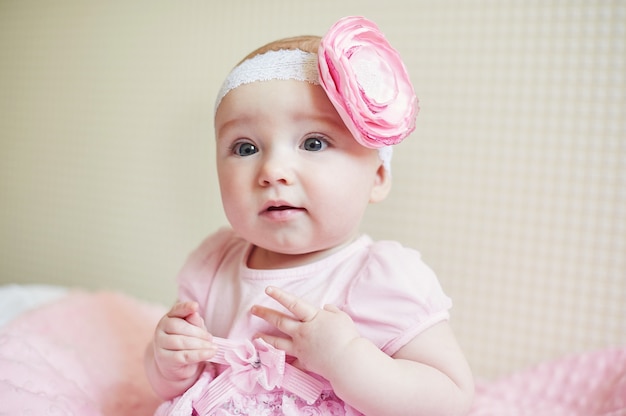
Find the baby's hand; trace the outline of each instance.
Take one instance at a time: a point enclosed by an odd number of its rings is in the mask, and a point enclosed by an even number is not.
[[[266,293],[290,311],[292,315],[288,315],[266,307],[256,306],[252,307],[252,313],[268,322],[287,335],[286,337],[274,336],[264,334],[260,335],[265,341],[277,348],[298,359],[297,365],[306,370],[312,371],[323,376],[335,366],[334,357],[338,355],[354,340],[360,338],[354,323],[348,315],[333,305],[327,305],[322,309],[317,308],[297,297],[274,287],[267,287]]]
[[[204,323],[198,312],[198,304],[194,302],[181,302],[174,305],[170,311],[160,320],[155,330],[153,346],[154,350],[154,360],[159,371],[164,378],[171,381],[185,380],[195,376],[199,373],[205,362],[215,355],[217,348],[212,342],[212,337],[205,328]]]

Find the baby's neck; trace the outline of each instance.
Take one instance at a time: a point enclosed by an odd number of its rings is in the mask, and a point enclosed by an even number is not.
[[[270,251],[258,246],[253,246],[247,260],[247,266],[252,269],[258,269],[262,270],[273,269],[287,269],[307,265],[327,257],[339,251],[354,241],[354,238],[344,243],[327,249],[299,254],[289,254],[272,251]]]

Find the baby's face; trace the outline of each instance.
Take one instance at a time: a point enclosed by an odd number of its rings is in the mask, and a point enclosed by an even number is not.
[[[275,80],[244,85],[229,92],[222,101],[216,114],[215,124],[217,143],[217,166],[223,205],[230,223],[237,232],[276,261],[282,260],[292,264],[299,255],[304,263],[315,253],[320,254],[347,244],[356,236],[361,219],[369,202],[382,199],[386,194],[388,178],[376,150],[365,148],[355,141],[320,86],[293,80]]]

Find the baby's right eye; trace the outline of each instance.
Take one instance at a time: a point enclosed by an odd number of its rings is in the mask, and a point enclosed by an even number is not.
[[[248,142],[239,142],[234,144],[232,148],[232,152],[238,156],[249,156],[254,154],[258,152],[258,150],[257,146],[252,143]]]

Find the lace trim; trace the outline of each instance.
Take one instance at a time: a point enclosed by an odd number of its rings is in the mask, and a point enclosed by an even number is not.
[[[215,105],[216,111],[224,96],[230,91],[242,85],[258,81],[283,80],[292,80],[305,81],[319,86],[318,59],[317,54],[301,51],[303,50],[286,50],[270,51],[253,57],[243,62],[232,70],[223,83],[218,93]]]

